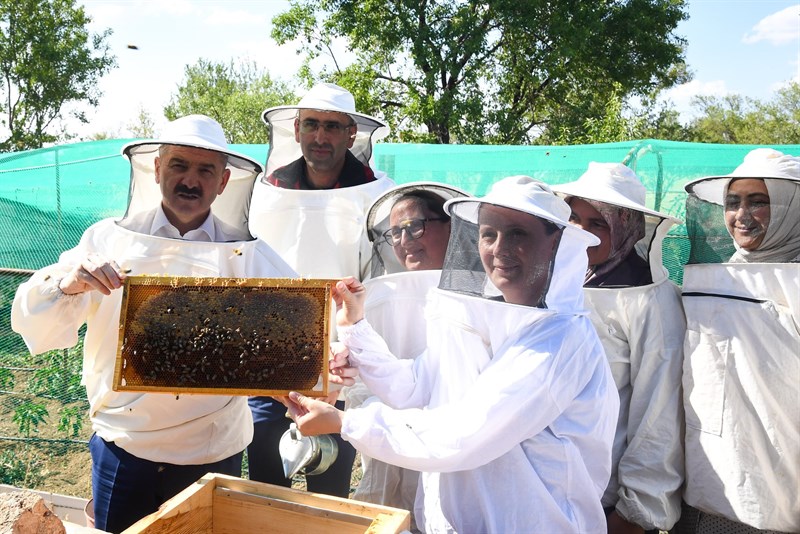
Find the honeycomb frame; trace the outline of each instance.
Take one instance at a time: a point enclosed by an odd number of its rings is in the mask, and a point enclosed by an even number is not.
[[[337,280],[317,279],[144,276],[127,276],[123,289],[113,387],[114,391],[184,394],[255,395],[278,396],[294,391],[313,396],[326,396],[328,392],[328,363],[331,323],[331,287]]]

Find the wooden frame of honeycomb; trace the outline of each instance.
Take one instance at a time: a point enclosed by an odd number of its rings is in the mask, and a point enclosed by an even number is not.
[[[119,327],[119,338],[114,378],[114,391],[125,391],[235,395],[285,395],[290,391],[298,391],[306,395],[325,396],[328,392],[329,337],[331,322],[331,286],[337,281],[319,279],[237,278],[130,276],[125,281]]]

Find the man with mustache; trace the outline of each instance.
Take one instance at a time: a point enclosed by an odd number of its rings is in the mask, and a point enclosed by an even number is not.
[[[125,146],[122,153],[132,162],[129,201],[125,217],[104,219],[87,228],[77,246],[63,253],[56,264],[43,268],[18,288],[12,309],[12,328],[22,335],[32,354],[74,346],[79,340],[79,329],[86,323],[82,378],[90,405],[89,413],[94,433],[88,445],[92,456],[92,486],[95,526],[103,531],[120,532],[146,515],[157,510],[160,505],[210,471],[240,476],[243,452],[252,437],[252,417],[245,397],[218,395],[183,395],[113,391],[113,386],[124,281],[128,273],[202,277],[295,277],[295,273],[266,243],[251,236],[247,227],[249,200],[261,165],[247,156],[229,150],[220,124],[204,115],[191,115],[168,123],[160,139],[136,141]],[[224,193],[224,203],[214,201]]]
[[[269,108],[262,115],[270,130],[266,177],[255,186],[250,213],[250,228],[253,234],[265,239],[300,276],[314,278],[338,278],[348,276],[364,279],[369,273],[371,250],[365,223],[367,209],[376,198],[395,185],[394,181],[372,166],[372,143],[388,135],[389,127],[378,119],[356,111],[354,97],[349,91],[335,84],[319,83],[310,89],[297,104]],[[285,478],[278,447],[280,439],[289,426],[285,406],[268,396],[249,399],[255,422],[254,442],[248,447],[249,476],[253,480],[289,486],[292,481]],[[339,446],[338,458],[326,472],[306,478],[309,491],[348,498],[355,450],[337,434],[335,438]]]

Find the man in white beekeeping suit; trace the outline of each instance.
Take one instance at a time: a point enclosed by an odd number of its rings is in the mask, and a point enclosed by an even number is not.
[[[121,288],[128,273],[204,277],[295,277],[294,271],[265,243],[250,236],[247,225],[249,198],[262,165],[248,157],[229,150],[221,125],[207,116],[191,115],[168,123],[160,139],[131,142],[122,149],[131,162],[131,183],[128,210],[122,219],[104,219],[87,229],[76,247],[63,253],[57,263],[38,271],[18,289],[12,310],[12,328],[22,335],[32,354],[76,345],[80,326],[86,324],[82,378],[88,394],[93,434],[90,440],[95,525],[104,531],[119,532],[158,508],[161,504],[210,471],[240,476],[243,453],[252,436],[252,419],[245,397],[214,395],[179,395],[113,391],[113,384],[122,298]]]
[[[270,129],[270,147],[265,178],[256,185],[252,199],[250,227],[253,234],[265,239],[300,276],[314,278],[367,277],[369,272],[370,246],[364,222],[367,209],[374,199],[395,184],[385,174],[374,169],[372,163],[373,143],[388,135],[389,128],[380,120],[356,111],[353,95],[345,89],[330,83],[319,83],[310,89],[296,105],[280,106],[266,110],[262,117]],[[254,480],[287,486],[292,482],[285,477],[278,447],[280,438],[290,425],[284,406],[270,397],[254,397],[249,400],[255,423],[254,441],[248,449],[250,477]],[[339,450],[337,459],[325,472],[306,478],[308,490],[348,498],[355,450],[337,435]]]

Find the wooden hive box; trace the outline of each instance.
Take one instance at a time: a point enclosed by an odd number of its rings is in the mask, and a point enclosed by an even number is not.
[[[328,385],[327,368],[331,319],[331,301],[330,290],[335,280],[131,276],[125,280],[120,317],[119,338],[113,390],[179,394],[264,395],[270,396],[285,395],[292,390],[314,396],[326,396]]]
[[[123,534],[234,534],[264,533],[285,534],[293,533],[316,534],[342,533],[395,534],[409,530],[410,512],[403,510],[246,480],[221,474],[210,473],[163,504],[157,512],[143,518],[123,532]]]

